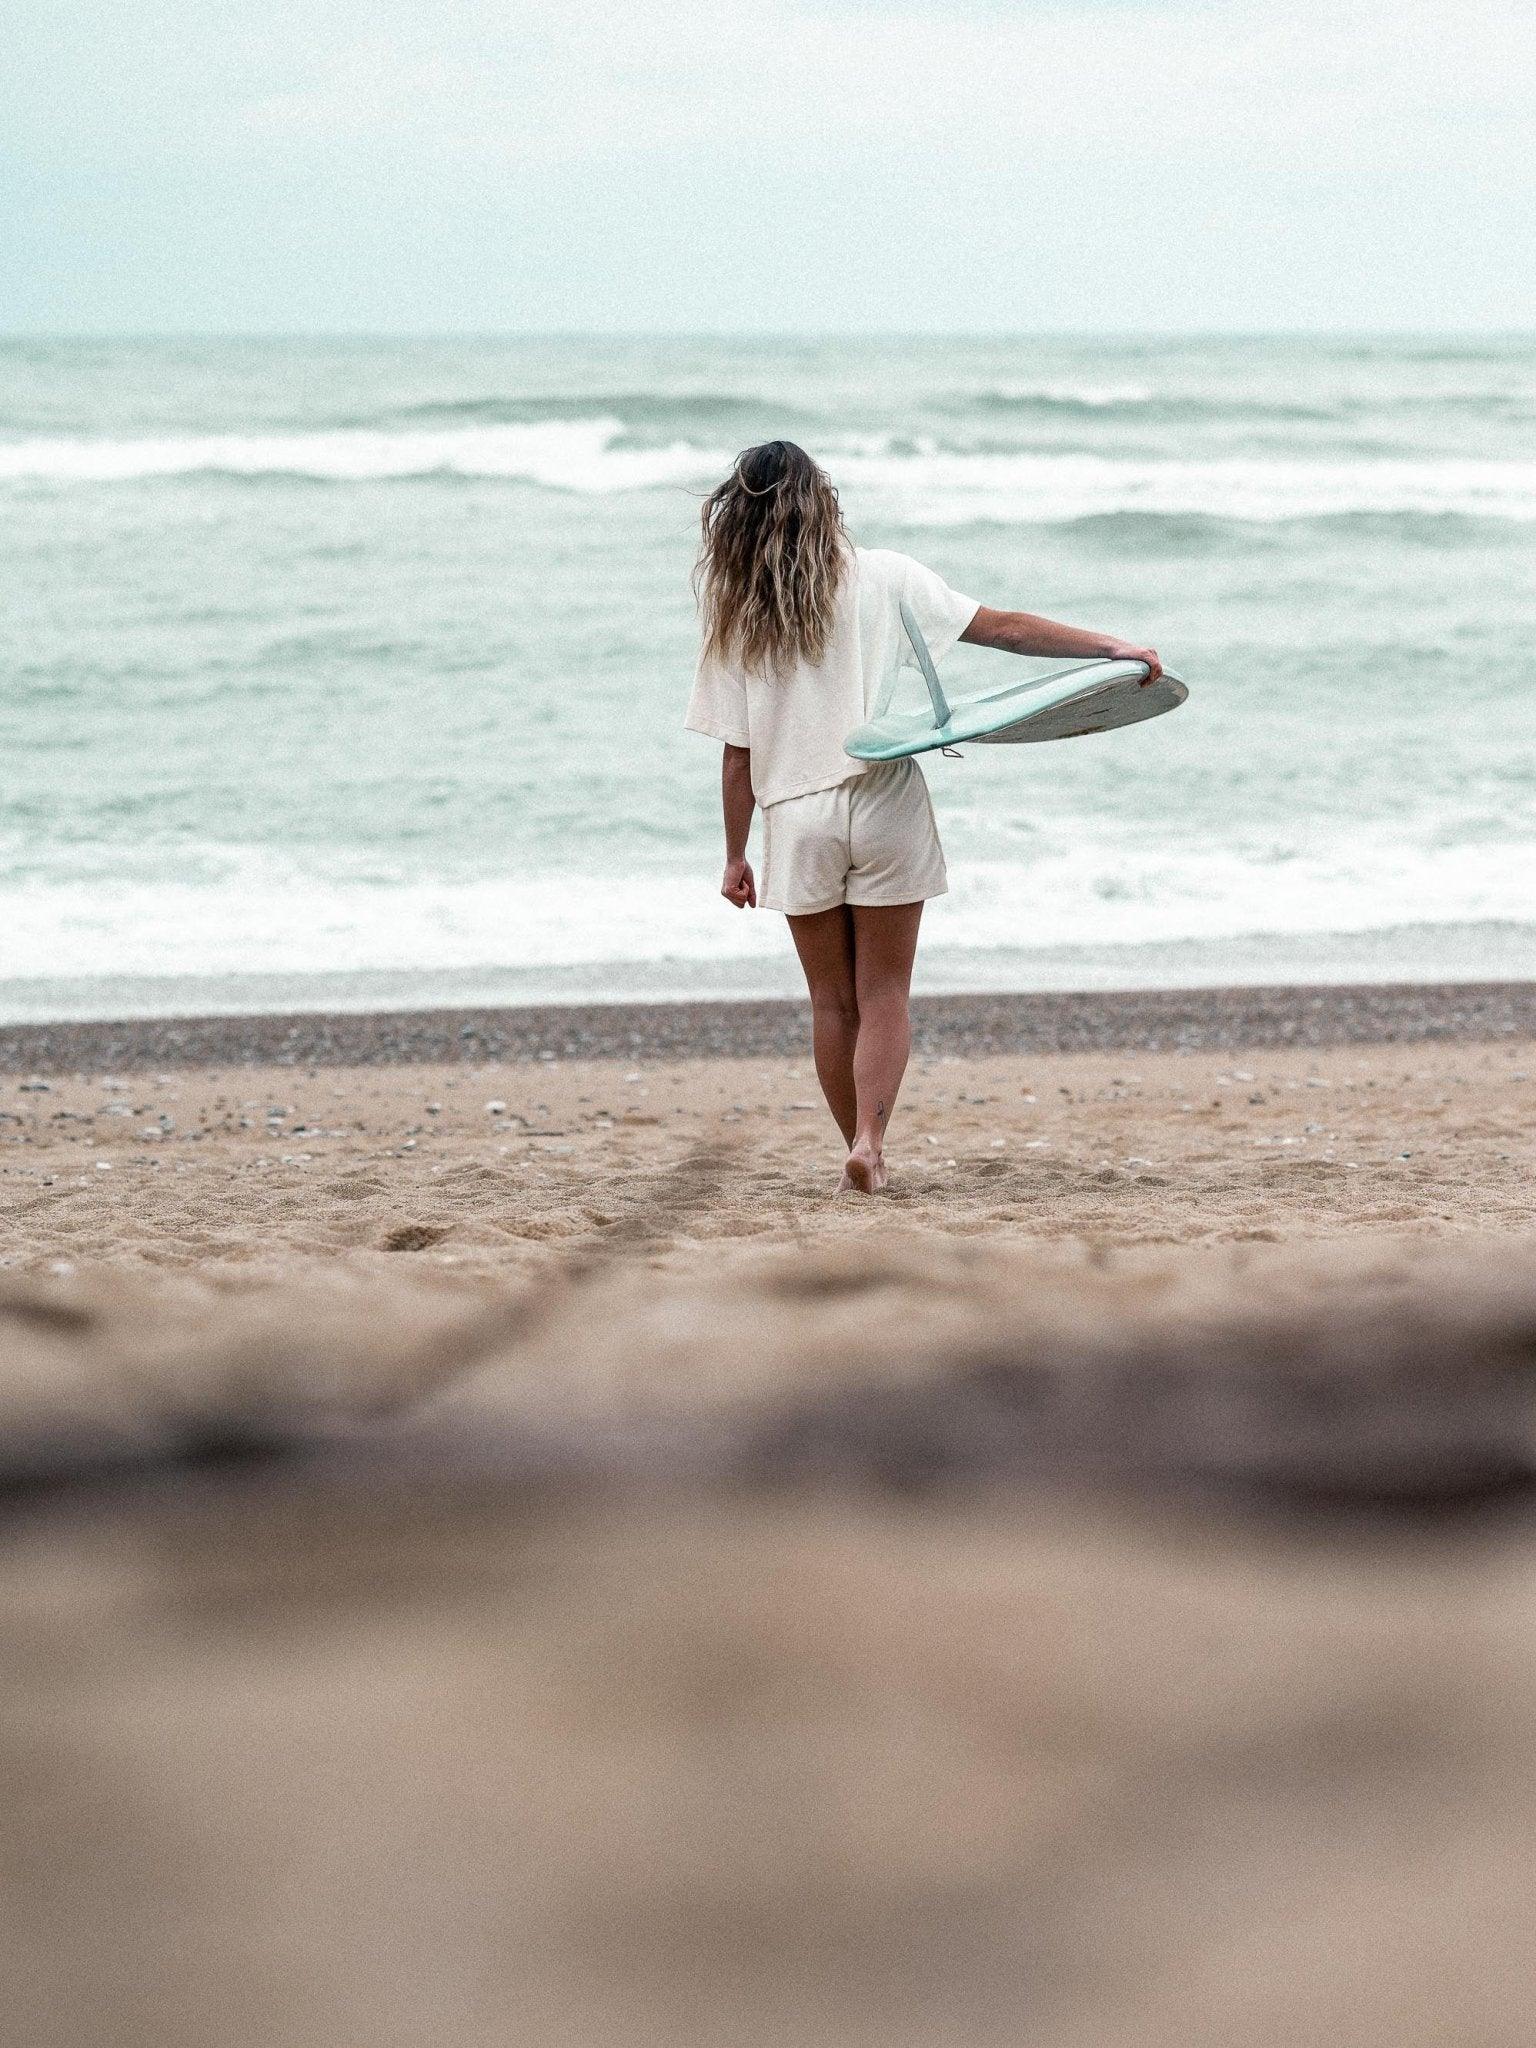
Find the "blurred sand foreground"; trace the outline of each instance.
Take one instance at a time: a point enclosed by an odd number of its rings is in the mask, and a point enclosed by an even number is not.
[[[1220,1054],[1086,1053],[917,1062],[893,1140],[894,1199],[834,1197],[836,1151],[806,1059],[138,1070],[0,1080],[0,1469],[7,1497],[0,1645],[6,1808],[0,2037],[26,2048],[413,2048],[433,2044],[818,2044],[1525,2048],[1533,2037],[1529,1849],[1536,1823],[1536,1557],[1529,1503],[1536,1444],[1536,1045],[1510,1041]]]

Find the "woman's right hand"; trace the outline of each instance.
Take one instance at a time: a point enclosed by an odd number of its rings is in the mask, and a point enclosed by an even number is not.
[[[1139,662],[1147,666],[1148,672],[1139,686],[1145,687],[1156,681],[1163,673],[1162,665],[1155,650],[1136,646],[1126,641],[1115,641],[1110,644],[1105,658]]]
[[[727,862],[721,889],[722,896],[738,908],[755,907],[757,903],[754,875],[749,863],[745,858]]]

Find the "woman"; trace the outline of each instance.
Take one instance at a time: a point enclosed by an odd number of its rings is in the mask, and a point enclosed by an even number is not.
[[[887,1185],[883,1143],[909,1054],[909,987],[923,903],[947,890],[944,862],[925,781],[914,759],[867,764],[844,753],[844,737],[867,719],[885,681],[910,654],[898,612],[905,600],[937,659],[959,640],[1025,655],[1135,659],[1162,673],[1154,651],[1031,615],[982,607],[903,553],[854,547],[845,534],[837,493],[820,467],[793,442],[773,441],[747,450],[702,507],[702,543],[696,576],[704,636],[686,728],[721,741],[726,863],[721,893],[739,909],[760,900],[745,852],[754,806],[764,811],[763,906],[785,913],[811,994],[815,1064],[821,1088],[849,1150],[841,1187],[872,1194]]]

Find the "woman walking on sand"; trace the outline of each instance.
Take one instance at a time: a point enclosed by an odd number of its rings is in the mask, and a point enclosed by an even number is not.
[[[702,507],[702,542],[696,575],[703,639],[686,728],[723,742],[722,788],[726,849],[722,895],[740,909],[760,901],[746,851],[754,807],[764,811],[763,906],[785,913],[809,988],[817,1078],[848,1149],[841,1187],[872,1194],[886,1187],[883,1143],[910,1052],[909,989],[923,903],[947,890],[943,855],[924,778],[914,758],[864,763],[844,753],[843,739],[868,716],[886,681],[910,655],[898,607],[908,604],[937,660],[959,640],[1025,655],[1131,659],[1162,671],[1154,651],[1028,614],[982,607],[905,554],[853,546],[845,533],[837,493],[824,472],[796,443],[775,440],[747,450]]]

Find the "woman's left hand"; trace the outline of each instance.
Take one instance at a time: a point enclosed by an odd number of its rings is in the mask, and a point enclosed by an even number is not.
[[[749,863],[744,859],[727,862],[721,889],[722,896],[737,907],[756,907],[757,900],[753,872]]]

